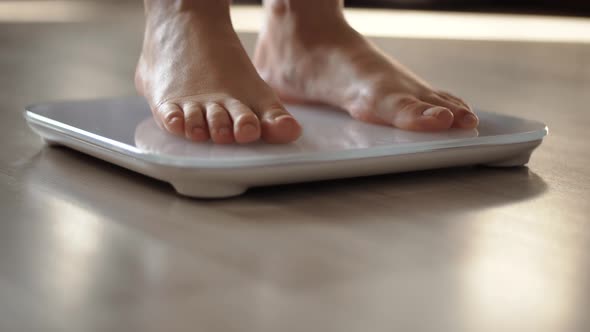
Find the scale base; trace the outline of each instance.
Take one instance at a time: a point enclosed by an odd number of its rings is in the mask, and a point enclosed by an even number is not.
[[[297,142],[285,145],[269,145],[261,142],[242,146],[236,145],[222,146],[211,143],[195,143],[168,134],[157,127],[144,100],[140,98],[123,98],[44,104],[28,107],[25,116],[31,128],[43,137],[48,145],[63,145],[171,184],[179,194],[192,197],[219,198],[241,195],[251,187],[365,176],[459,166],[480,165],[495,167],[518,167],[528,163],[532,153],[547,133],[547,127],[539,122],[479,111],[480,125],[477,130],[452,130],[436,133],[419,133],[363,123],[352,119],[342,112],[329,109],[307,106],[288,106],[288,110],[300,121],[305,132]]]

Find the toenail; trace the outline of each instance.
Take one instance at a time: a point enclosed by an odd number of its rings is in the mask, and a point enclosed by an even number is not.
[[[177,112],[173,112],[175,111],[167,113],[164,117],[165,121],[171,123],[175,120],[177,120],[182,116]]]
[[[244,124],[244,125],[240,127],[240,131],[245,135],[250,136],[248,135],[253,135],[257,133],[257,128],[255,125],[251,124],[247,123],[249,124]]]
[[[278,119],[283,117],[285,116],[289,116],[289,114],[285,114],[285,110],[277,108],[272,108],[274,109],[267,109],[264,113],[261,119],[264,121],[269,122],[277,121]]]
[[[289,115],[285,116],[282,116],[277,119],[277,125],[281,130],[285,130],[288,131],[293,130],[299,128],[299,124],[295,118]]]
[[[275,117],[271,118],[271,121],[276,122],[280,122],[281,120],[288,119],[292,119],[294,118],[290,115],[283,114]]]
[[[477,118],[472,114],[466,114],[463,118],[463,122],[467,124],[473,124],[477,122]]]
[[[425,116],[432,116],[434,117],[441,113],[441,112],[445,110],[445,108],[437,107],[433,107],[423,111],[422,115],[423,114]]]
[[[166,123],[169,125],[173,125],[177,123],[181,120],[181,117],[179,116],[173,115],[175,116],[170,116],[166,118]]]

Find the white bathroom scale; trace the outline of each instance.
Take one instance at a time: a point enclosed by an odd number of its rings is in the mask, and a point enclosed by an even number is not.
[[[362,176],[468,165],[484,165],[506,167],[526,165],[533,151],[549,131],[544,123],[503,115],[479,111],[480,124],[477,130],[453,129],[444,132],[428,133],[414,132],[360,122],[352,119],[344,111],[318,106],[287,106],[288,110],[299,120],[303,127],[303,134],[296,142],[284,145],[273,145],[260,142],[244,145],[216,145],[211,142],[195,143],[167,133],[157,126],[144,99],[139,97],[47,103],[26,107],[25,117],[30,127],[43,137],[47,143],[63,145],[154,178],[168,182],[182,195],[205,198],[229,197],[241,194],[251,187]]]

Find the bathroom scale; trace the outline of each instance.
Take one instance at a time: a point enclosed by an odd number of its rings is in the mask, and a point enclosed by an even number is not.
[[[288,109],[303,126],[303,135],[294,143],[278,145],[259,142],[243,145],[216,145],[211,142],[197,143],[169,134],[157,126],[145,100],[139,96],[125,98],[45,103],[26,107],[25,117],[30,127],[50,145],[62,145],[171,184],[180,195],[204,198],[219,198],[239,195],[251,187],[392,173],[458,166],[477,165],[508,167],[526,165],[533,151],[549,131],[544,123],[515,117],[479,111],[480,124],[477,129],[453,129],[441,132],[415,132],[360,122],[353,119],[343,111],[323,106],[286,105]]]

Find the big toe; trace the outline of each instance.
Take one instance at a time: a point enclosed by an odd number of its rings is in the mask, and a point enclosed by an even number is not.
[[[444,92],[439,92],[437,93],[432,93],[422,98],[426,102],[449,109],[453,114],[454,121],[451,127],[467,129],[472,129],[477,127],[479,123],[479,119],[469,106],[469,105],[459,98]]]
[[[414,97],[407,95],[391,95],[383,99],[377,110],[377,116],[383,121],[388,124],[401,129],[417,131],[436,131],[449,129],[452,125],[454,120],[454,114],[447,108],[423,102]]]
[[[268,143],[272,143],[281,144],[293,142],[301,136],[302,128],[296,119],[280,104],[279,104],[258,108],[256,112],[261,122],[261,135],[263,140]]]

